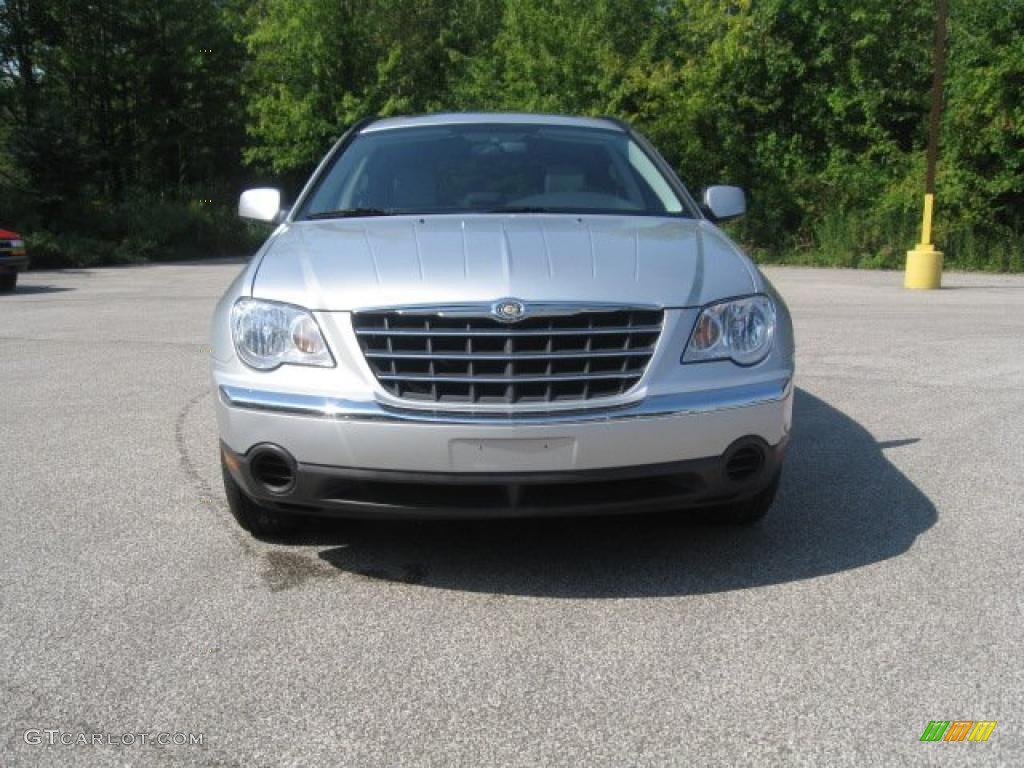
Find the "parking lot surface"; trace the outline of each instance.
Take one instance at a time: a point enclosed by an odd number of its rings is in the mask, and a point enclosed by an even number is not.
[[[897,273],[768,268],[794,313],[798,347],[795,429],[778,502],[762,525],[739,529],[702,526],[678,516],[475,522],[343,522],[311,527],[287,542],[257,542],[231,521],[221,489],[206,344],[213,304],[239,269],[238,261],[27,273],[15,295],[0,295],[0,676],[0,766],[231,766],[1024,765],[1024,576],[1024,276],[946,274],[942,292],[906,292]],[[986,743],[920,743],[929,720],[997,720]],[[162,745],[123,735],[201,734],[202,744]],[[102,743],[60,744],[63,734],[103,734]],[[51,746],[42,730],[60,731]]]

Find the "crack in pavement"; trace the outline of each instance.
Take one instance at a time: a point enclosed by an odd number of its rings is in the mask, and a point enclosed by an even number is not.
[[[214,491],[207,480],[199,471],[196,464],[190,456],[185,438],[185,424],[193,409],[203,400],[211,396],[212,390],[204,389],[203,391],[189,399],[179,411],[175,423],[174,436],[180,467],[189,480],[195,492],[199,495],[201,501],[209,503],[214,509],[219,524],[228,531],[232,538],[246,555],[252,556],[256,553],[251,543],[229,520],[230,512],[221,494]]]
[[[187,421],[196,407],[213,392],[206,389],[189,399],[179,411],[175,424],[175,441],[181,469],[187,477],[195,493],[214,512],[219,524],[226,529],[245,555],[263,560],[263,567],[259,572],[259,577],[270,592],[279,592],[297,587],[311,578],[335,577],[342,575],[341,571],[326,566],[318,560],[302,553],[276,549],[262,552],[253,544],[248,535],[235,524],[222,492],[215,490],[199,470],[197,462],[190,455],[185,435]]]

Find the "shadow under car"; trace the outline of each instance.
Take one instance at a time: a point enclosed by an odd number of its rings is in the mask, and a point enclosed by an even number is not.
[[[698,523],[686,512],[636,516],[450,521],[316,521],[302,533],[279,544],[317,546],[320,560],[338,570],[372,578],[445,589],[512,595],[571,598],[627,598],[708,593],[788,582],[851,569],[898,556],[936,522],[936,509],[929,499],[887,459],[881,450],[916,443],[915,437],[879,443],[855,421],[817,397],[798,388],[794,406],[794,424],[780,490],[774,506],[762,523],[747,528]],[[282,554],[277,563],[284,568],[291,558]]]

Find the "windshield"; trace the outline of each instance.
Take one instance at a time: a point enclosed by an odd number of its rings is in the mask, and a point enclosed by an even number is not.
[[[626,133],[614,130],[546,125],[467,124],[463,125],[398,128],[360,133],[321,177],[297,218],[304,219],[418,213],[535,212],[570,213],[607,213],[637,215],[685,215],[684,205],[647,153]]]

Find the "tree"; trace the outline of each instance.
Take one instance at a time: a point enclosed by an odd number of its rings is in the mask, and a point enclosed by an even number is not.
[[[263,0],[253,6],[248,19],[249,31],[246,41],[251,59],[248,76],[251,145],[247,153],[248,161],[285,172],[311,168],[330,141],[363,116],[433,111],[448,105],[453,76],[486,35],[487,22],[497,14],[497,0],[348,0],[326,3],[316,0]]]
[[[1024,232],[1024,0],[958,0],[952,8],[950,58],[944,130],[940,203],[947,199],[962,217],[964,225],[1001,227],[1019,233]]]

